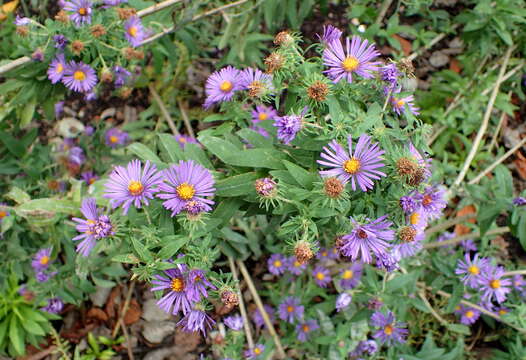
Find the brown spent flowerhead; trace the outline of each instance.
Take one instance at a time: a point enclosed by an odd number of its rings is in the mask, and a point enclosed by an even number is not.
[[[398,160],[396,164],[398,175],[405,178],[408,185],[413,186],[417,186],[424,180],[425,176],[425,169],[419,165],[413,160],[406,157],[403,157]]]
[[[72,52],[76,55],[80,55],[84,49],[84,44],[83,42],[79,40],[76,40],[71,43],[71,48]]]
[[[310,245],[306,242],[302,241],[297,244],[294,249],[294,253],[298,262],[303,265],[304,264],[308,263],[308,262],[314,255]]]
[[[64,10],[60,10],[55,16],[55,20],[56,20],[63,23],[68,23],[69,21],[69,17],[65,11]]]
[[[16,28],[16,32],[19,36],[24,37],[26,37],[29,33],[29,28],[26,26],[17,26]]]
[[[294,42],[294,38],[290,35],[288,31],[281,31],[275,36],[274,40],[274,44],[280,46],[284,46],[289,45]]]
[[[335,239],[335,245],[334,245],[337,250],[340,251],[342,247],[345,243],[343,236],[337,236]]]
[[[324,187],[325,193],[329,198],[336,199],[341,195],[344,190],[344,185],[338,178],[334,177],[330,177],[325,179],[324,183]]]
[[[316,101],[320,102],[325,101],[327,96],[329,92],[329,88],[327,84],[322,81],[318,80],[319,81],[315,81],[312,85],[307,88],[307,93],[310,98]]]
[[[239,305],[239,300],[238,296],[235,292],[228,290],[224,290],[220,295],[221,301],[225,306],[232,307]]]
[[[124,48],[123,51],[124,55],[127,60],[131,60],[135,59],[140,60],[144,59],[144,52],[137,50],[134,49],[130,47],[126,47],[128,48]]]
[[[410,77],[414,77],[415,76],[414,73],[415,70],[411,60],[407,58],[404,58],[400,60],[398,64],[398,69],[399,69],[408,76]]]
[[[133,16],[135,16],[137,12],[136,9],[132,8],[116,8],[117,13],[119,18],[122,20],[126,20]]]
[[[278,53],[274,52],[265,58],[264,62],[266,66],[267,70],[265,71],[270,74],[271,74],[277,70],[279,70],[283,65],[285,60],[283,56]]]
[[[106,69],[102,71],[101,76],[101,81],[105,83],[111,83],[113,80],[113,74],[109,71]]]
[[[414,241],[417,234],[417,231],[411,226],[404,226],[399,230],[398,235],[399,239],[405,243],[409,243]]]
[[[107,33],[105,28],[102,24],[98,24],[93,26],[92,26],[90,30],[91,30],[91,34],[96,38],[98,38],[106,34]]]
[[[119,95],[122,99],[126,99],[130,97],[132,93],[133,89],[128,87],[122,87]]]
[[[406,181],[408,185],[416,187],[417,186],[425,180],[425,169],[422,167],[418,166],[414,173],[410,175],[409,176]]]
[[[262,82],[258,81],[254,81],[249,85],[248,86],[248,95],[251,97],[260,97],[263,93],[265,89],[265,85]]]

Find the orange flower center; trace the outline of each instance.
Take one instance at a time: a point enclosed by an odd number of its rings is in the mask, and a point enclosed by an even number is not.
[[[137,196],[143,193],[144,188],[141,182],[139,181],[130,181],[129,186],[128,184],[128,189],[131,195]]]
[[[225,81],[220,84],[220,90],[224,92],[230,92],[228,91],[232,90],[233,86],[232,82],[228,81]]]
[[[263,112],[264,113],[259,113],[258,118],[261,121],[263,121],[267,119],[268,117],[268,115],[267,114]]]
[[[470,265],[472,266],[468,267],[468,271],[470,274],[477,275],[480,273],[480,268],[475,265]]]
[[[342,66],[346,72],[350,72],[354,71],[358,68],[360,64],[358,59],[356,57],[352,56],[347,56],[342,63]]]
[[[360,229],[361,230],[358,230],[357,234],[359,238],[364,239],[366,239],[368,237],[367,234],[364,230]]]
[[[78,14],[82,16],[85,16],[87,13],[87,9],[85,8],[82,8],[78,9]]]
[[[86,74],[82,71],[78,70],[74,72],[73,76],[75,80],[80,81],[84,81],[86,78]]]
[[[0,219],[1,219],[7,216],[7,212],[5,211],[0,211]]]
[[[470,310],[468,310],[465,314],[466,317],[468,318],[472,318],[474,316],[474,312]]]
[[[93,184],[96,180],[95,178],[90,178],[88,181],[89,184]]]
[[[304,332],[308,332],[310,331],[310,327],[306,324],[304,324],[303,327],[302,326]]]
[[[294,311],[294,307],[290,305],[288,306],[287,307],[287,311],[288,313],[292,313]]]
[[[109,139],[111,143],[117,143],[118,141],[118,137],[114,135],[111,135]]]
[[[499,289],[501,287],[500,282],[498,279],[493,279],[495,280],[491,280],[489,284],[492,289]]]
[[[275,262],[274,260],[274,266],[278,268],[282,266],[282,262],[280,260],[276,260]]]
[[[499,309],[498,313],[500,314],[498,315],[503,315],[507,314],[507,310],[505,309]]]
[[[427,205],[426,206],[432,203],[432,199],[430,195],[425,195],[422,200],[423,205]]]
[[[402,99],[396,100],[395,98],[396,103],[395,101],[395,105],[397,108],[401,108],[405,105],[405,101]]]
[[[176,292],[180,292],[184,290],[185,286],[184,280],[181,278],[173,278],[171,281],[171,289]]]
[[[136,37],[138,29],[136,28],[138,27],[132,26],[128,29],[128,34],[133,37]]]
[[[393,329],[392,325],[386,325],[384,328],[384,332],[386,335],[390,335],[392,334],[394,329]]]
[[[194,196],[195,192],[195,188],[191,185],[185,182],[177,186],[176,191],[180,199],[185,200],[189,200]]]
[[[188,141],[183,137],[179,137],[178,141],[183,144],[184,144]]]
[[[420,214],[416,212],[415,212],[410,215],[410,224],[413,225],[417,225],[419,223],[420,219]]]
[[[353,271],[351,270],[345,270],[342,276],[344,280],[345,279],[352,279],[353,277]]]
[[[344,170],[348,173],[350,174],[354,174],[358,172],[360,169],[361,165],[360,160],[359,160],[355,158],[351,158],[350,160],[346,160],[343,165]]]
[[[43,256],[40,260],[40,264],[43,265],[47,265],[49,261],[50,260],[48,256]]]

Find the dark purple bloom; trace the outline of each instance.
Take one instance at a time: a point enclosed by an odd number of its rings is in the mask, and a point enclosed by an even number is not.
[[[114,66],[113,70],[115,79],[114,84],[116,88],[119,88],[125,85],[132,74],[127,70],[124,68],[120,66]]]
[[[475,254],[472,260],[471,259],[469,253],[465,253],[465,260],[459,260],[454,274],[463,275],[462,279],[461,279],[463,283],[472,288],[476,288],[479,286],[479,282],[480,276],[482,272],[486,272],[486,269],[490,266],[489,259],[485,258],[479,258],[479,254]]]
[[[269,272],[273,274],[278,276],[283,274],[285,272],[286,268],[286,257],[281,254],[274,254],[267,260],[268,268]]]
[[[48,248],[40,249],[35,255],[32,261],[32,267],[35,272],[38,272],[46,269],[49,267],[51,259],[52,247]]]
[[[30,18],[24,17],[19,16],[21,15],[16,15],[16,17],[14,21],[14,24],[17,26],[25,26],[30,24],[31,20]]]
[[[407,214],[413,213],[418,207],[418,203],[412,194],[406,196],[402,196],[399,201],[401,209]]]
[[[88,65],[81,62],[70,61],[65,68],[63,76],[62,81],[67,88],[74,91],[78,92],[82,92],[86,93],[91,91],[97,83],[98,80],[95,71]]]
[[[54,46],[56,48],[62,50],[65,48],[68,43],[68,42],[67,38],[63,35],[59,34],[53,36]]]
[[[297,260],[296,256],[292,256],[287,259],[287,270],[292,274],[297,276],[301,275],[304,270],[306,269],[306,265],[305,263],[301,263]]]
[[[358,284],[360,280],[362,275],[363,265],[359,262],[355,262],[341,272],[341,279],[339,283],[343,289],[351,289],[355,288]]]
[[[216,72],[215,72],[208,78],[205,87],[207,98],[203,106],[207,109],[218,103],[232,100],[235,92],[241,90],[242,86],[240,80],[240,71],[230,66],[228,66]]]
[[[105,144],[113,148],[117,147],[119,145],[123,145],[127,142],[129,137],[128,133],[124,132],[117,128],[112,128],[108,130],[107,130],[105,134]]]
[[[400,74],[395,63],[390,63],[380,68],[380,71],[381,79],[389,83],[389,88],[394,89],[396,86]]]
[[[82,201],[80,210],[86,219],[77,218],[73,218],[73,221],[77,223],[76,228],[81,234],[71,239],[74,241],[81,241],[75,250],[84,256],[88,256],[90,252],[95,245],[97,240],[108,237],[115,234],[112,223],[108,216],[102,215],[100,209],[97,209],[96,204],[96,200],[93,198],[87,198]]]
[[[151,283],[157,285],[150,290],[153,291],[161,291],[168,290],[161,299],[157,301],[157,305],[166,312],[175,315],[180,311],[186,314],[191,311],[191,300],[188,296],[187,289],[188,279],[185,265],[179,265],[175,268],[169,269],[164,271],[165,276],[155,275]]]
[[[339,312],[344,309],[350,304],[352,300],[352,296],[350,294],[346,293],[343,293],[339,294],[336,300],[335,307],[338,312]]]
[[[88,172],[84,172],[81,174],[81,178],[85,181],[87,185],[91,185],[92,184],[97,180],[99,179],[99,176],[97,175],[92,171],[86,171]]]
[[[63,54],[58,54],[55,59],[51,62],[47,71],[48,79],[54,84],[62,80],[67,65]]]
[[[255,109],[252,112],[252,123],[256,124],[262,121],[269,120],[274,120],[278,115],[277,111],[272,107],[271,106],[257,105]]]
[[[289,145],[295,138],[297,133],[301,130],[302,126],[302,116],[298,115],[289,115],[280,117],[278,116],[274,117],[274,122],[273,126],[277,127],[277,136],[284,144]]]
[[[184,316],[176,325],[182,327],[183,331],[191,333],[200,331],[204,337],[206,335],[206,331],[211,329],[216,322],[204,311],[196,309],[192,309],[184,315]]]
[[[375,48],[374,44],[368,45],[368,40],[363,40],[358,36],[353,36],[352,39],[346,38],[346,47],[345,52],[341,41],[333,41],[328,44],[323,53],[323,65],[330,67],[323,72],[336,83],[345,78],[350,84],[353,80],[352,74],[354,73],[364,78],[373,78],[374,76],[371,72],[378,70],[379,61],[371,61],[381,54]]]
[[[128,19],[124,25],[125,31],[125,37],[128,42],[134,47],[140,46],[142,42],[146,37],[146,33],[141,21],[139,17],[133,16]]]
[[[506,307],[502,306],[501,306],[496,309],[496,313],[500,316],[503,316],[509,313],[510,311],[510,309]]]
[[[56,271],[53,272],[37,271],[35,275],[35,279],[40,283],[44,283],[48,281],[51,277],[55,276],[58,272]]]
[[[334,41],[339,41],[341,37],[342,33],[343,32],[339,29],[331,25],[326,25],[328,26],[323,26],[323,34],[320,38],[319,34],[318,37],[324,45],[327,45]]]
[[[179,144],[182,149],[184,149],[185,145],[189,143],[196,144],[198,144],[198,141],[190,136],[186,135],[176,135],[178,136],[174,136],[174,137]]]
[[[319,155],[325,160],[317,160],[318,164],[330,167],[333,169],[320,171],[320,175],[324,177],[336,177],[345,184],[350,181],[354,192],[358,186],[363,191],[367,191],[374,187],[373,179],[379,180],[383,176],[387,175],[377,169],[384,166],[381,156],[385,152],[379,148],[378,143],[371,143],[371,137],[363,133],[359,139],[354,152],[352,148],[352,137],[348,135],[348,152],[338,143],[334,140],[329,143],[328,146],[323,148],[324,152]]]
[[[308,340],[309,334],[311,332],[316,330],[320,327],[319,326],[316,320],[312,319],[310,319],[302,323],[298,323],[296,327],[297,337],[297,338],[300,342],[304,342]]]
[[[513,204],[517,206],[522,206],[526,205],[526,198],[524,197],[517,197],[512,200]]]
[[[85,127],[84,134],[87,136],[92,136],[94,134],[95,130],[93,126],[88,125],[88,126]]]
[[[359,343],[356,347],[350,354],[352,356],[357,357],[363,354],[365,354],[372,355],[378,351],[378,347],[377,343],[373,340],[364,340],[359,342]]]
[[[92,6],[92,2],[89,0],[73,0],[69,1],[65,1],[63,9],[72,12],[70,19],[74,22],[77,27],[86,24],[91,24]]]
[[[201,297],[207,298],[208,296],[207,288],[215,289],[214,285],[208,281],[203,270],[193,269],[188,274],[188,279],[187,290],[188,298],[195,302],[200,301]]]
[[[353,224],[353,229],[350,234],[342,236],[343,244],[340,248],[341,253],[347,257],[351,257],[352,262],[361,259],[363,262],[370,263],[372,259],[371,252],[377,257],[387,252],[388,245],[387,241],[393,240],[395,236],[395,232],[391,229],[392,222],[386,220],[387,214],[377,219],[366,224],[360,224],[351,217],[351,221]]]
[[[225,317],[224,320],[224,324],[234,331],[241,331],[243,328],[243,320],[242,316],[238,315],[231,315],[233,316]]]
[[[500,303],[504,302],[506,300],[506,296],[511,290],[510,285],[511,287],[512,283],[510,279],[503,279],[502,277],[505,272],[503,267],[499,266],[495,267],[490,265],[483,268],[481,273],[477,280],[479,284],[480,289],[483,293],[481,299],[483,301],[490,301],[493,299]]]
[[[424,193],[416,193],[415,198],[420,202],[422,210],[425,212],[428,219],[437,219],[441,217],[444,209],[447,205],[447,201],[445,199],[446,191],[443,187],[439,186],[429,186],[425,188]]]
[[[263,317],[260,312],[258,308],[253,312],[252,317],[252,318],[257,328],[266,327]],[[273,323],[275,319],[274,313],[274,309],[270,306],[266,304],[263,306],[268,316],[271,323]]]
[[[44,55],[43,51],[39,48],[37,48],[32,54],[31,56],[32,60],[38,62],[42,62],[44,59]]]
[[[243,90],[247,90],[250,97],[261,97],[274,91],[274,88],[272,84],[272,76],[268,74],[262,72],[261,70],[252,68],[247,68],[240,73],[240,82]]]
[[[114,209],[122,205],[123,209],[123,215],[127,214],[129,208],[133,203],[136,208],[141,208],[142,204],[149,206],[149,200],[154,198],[154,194],[158,191],[163,179],[163,173],[157,171],[156,166],[147,161],[142,169],[142,163],[136,159],[128,163],[127,167],[115,166],[105,186],[105,192],[103,196],[110,199],[110,203]]]
[[[376,311],[371,317],[371,325],[379,328],[377,332],[372,336],[376,339],[380,341],[389,345],[397,342],[401,343],[405,342],[405,338],[408,334],[408,330],[402,327],[406,327],[406,323],[396,322],[393,313],[389,310],[385,316],[382,312]]]
[[[61,312],[63,310],[64,304],[60,298],[56,297],[54,298],[50,298],[47,303],[46,306],[40,308],[40,310],[53,314],[57,314]]]
[[[472,251],[470,252],[475,252],[478,250],[474,240],[471,239],[461,240],[460,244],[464,249],[467,252]]]
[[[300,320],[303,318],[304,310],[304,306],[300,304],[300,300],[296,297],[288,296],[279,306],[279,318],[284,321],[286,321],[293,324],[295,320]]]
[[[172,211],[172,217],[183,211],[188,204],[199,203],[204,211],[210,211],[214,201],[207,198],[213,196],[215,191],[214,184],[214,180],[209,170],[192,160],[187,161],[180,161],[178,165],[173,165],[164,171],[164,175],[166,182],[160,183],[160,192],[157,197],[164,200],[163,205],[165,208]]]
[[[332,278],[328,269],[318,265],[314,269],[312,273],[313,278],[314,276],[315,283],[319,286],[323,288],[326,288],[330,282],[331,282]]]
[[[256,344],[253,349],[249,349],[244,352],[244,355],[246,359],[253,359],[257,358],[261,355],[262,355],[265,350],[265,346],[261,344]]]

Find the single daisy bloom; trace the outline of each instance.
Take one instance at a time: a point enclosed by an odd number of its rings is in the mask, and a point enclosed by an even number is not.
[[[32,261],[32,267],[34,270],[36,272],[44,270],[48,268],[51,262],[51,258],[52,248],[50,247],[51,248],[40,249],[35,255]]]
[[[129,138],[129,134],[117,128],[112,128],[108,130],[107,130],[105,134],[105,141],[106,145],[112,148],[115,148],[120,145],[125,145]]]
[[[287,270],[292,274],[297,276],[301,275],[306,268],[306,264],[304,263],[300,263],[297,258],[296,256],[292,256],[287,259]]]
[[[324,151],[320,155],[323,160],[316,161],[321,165],[333,168],[329,170],[323,170],[319,172],[322,177],[336,177],[345,184],[350,181],[354,192],[358,186],[364,193],[375,186],[372,180],[377,180],[387,175],[377,169],[384,166],[381,156],[385,152],[379,148],[378,143],[372,143],[370,135],[362,134],[359,138],[353,153],[352,142],[352,137],[348,135],[348,152],[338,143],[334,140],[329,143],[328,146],[323,148]]]
[[[96,75],[95,70],[88,65],[81,62],[70,61],[65,68],[62,80],[63,84],[69,89],[78,92],[90,92],[97,83],[98,80]]]
[[[83,256],[88,256],[92,249],[96,244],[97,240],[108,237],[115,234],[113,226],[109,217],[105,215],[102,215],[100,209],[97,208],[95,198],[87,198],[82,201],[80,209],[81,213],[84,215],[85,219],[77,218],[73,218],[72,220],[77,223],[76,228],[81,234],[71,239],[74,241],[80,241],[75,250]]]
[[[205,109],[207,109],[218,103],[223,102],[231,101],[235,93],[236,92],[243,89],[240,77],[240,71],[231,66],[226,67],[213,73],[206,81],[205,90],[207,98],[204,104]]]
[[[392,241],[395,236],[395,232],[390,228],[393,222],[386,220],[387,214],[375,220],[362,225],[352,218],[350,219],[353,224],[353,229],[350,234],[342,236],[342,245],[339,249],[343,256],[350,257],[353,262],[359,259],[368,264],[372,261],[371,251],[377,257],[386,253],[389,246],[388,241]]]
[[[401,115],[403,113],[408,109],[414,116],[419,115],[419,108],[414,105],[413,100],[414,102],[414,98],[413,94],[408,96],[403,97],[395,96],[391,96],[390,101],[393,110],[397,115]]]
[[[92,8],[92,2],[89,0],[73,0],[69,1],[65,1],[63,9],[73,13],[68,17],[73,21],[77,27],[86,24],[91,24]]]
[[[486,268],[490,267],[489,259],[485,258],[479,258],[479,254],[474,255],[473,259],[471,259],[470,254],[466,252],[464,261],[462,260],[458,260],[456,269],[455,270],[455,274],[459,275],[463,275],[462,279],[461,279],[464,284],[472,288],[478,288],[479,284],[479,279],[482,272],[486,272]]]
[[[261,344],[256,344],[253,349],[249,349],[243,352],[246,359],[255,359],[262,355],[265,350],[265,346]]]
[[[346,293],[342,293],[338,295],[338,296],[335,303],[335,307],[337,311],[338,312],[339,312],[349,306],[352,300],[352,296],[350,294]]]
[[[365,354],[372,355],[378,351],[378,347],[377,343],[373,340],[362,340],[364,341],[360,341],[356,348],[352,351],[350,355],[356,357],[361,356],[359,355]]]
[[[124,24],[125,32],[125,36],[126,40],[130,43],[132,47],[139,47],[146,36],[146,33],[139,17],[135,16],[131,16]]]
[[[17,26],[26,26],[30,24],[31,23],[31,19],[26,17],[21,17],[20,15],[16,15],[16,17],[14,21],[14,24]]]
[[[199,144],[197,140],[194,138],[188,135],[183,135],[185,134],[181,135],[178,135],[174,136],[175,139],[183,150],[187,143],[198,144]]]
[[[199,302],[202,298],[200,297],[207,298],[208,296],[207,288],[215,289],[215,286],[207,279],[203,270],[197,269],[191,269],[188,274],[188,279],[187,290],[188,298],[195,302]]]
[[[252,111],[252,123],[256,124],[262,121],[269,120],[274,120],[278,115],[277,111],[272,107],[270,106],[261,105],[257,105],[255,109],[253,110]]]
[[[268,268],[269,272],[275,275],[279,276],[283,274],[285,272],[286,268],[286,259],[284,255],[280,254],[274,254],[267,260]]]
[[[410,141],[407,146],[408,150],[412,157],[418,164],[423,170],[423,174],[424,178],[423,180],[426,180],[431,177],[431,170],[430,170],[432,159],[422,155]]]
[[[326,46],[334,41],[338,41],[339,43],[342,34],[341,30],[331,25],[326,25],[328,26],[323,26],[323,34],[322,36],[318,35],[318,37],[322,43]]]
[[[240,73],[240,82],[243,90],[247,90],[249,97],[260,97],[274,91],[274,88],[272,84],[272,76],[268,74],[263,73],[261,70],[252,68],[247,68]]]
[[[377,332],[373,334],[373,337],[383,343],[390,345],[394,343],[404,343],[406,337],[408,333],[408,330],[404,328],[407,324],[400,322],[396,322],[393,313],[389,310],[385,316],[382,312],[376,311],[371,317],[371,325],[380,329]]]
[[[199,205],[199,210],[206,212],[212,210],[211,206],[215,202],[207,198],[213,196],[215,191],[214,184],[214,180],[209,170],[192,160],[186,161],[181,160],[178,165],[173,165],[164,171],[164,174],[166,182],[161,183],[160,188],[161,193],[156,196],[164,200],[163,205],[165,208],[172,211],[172,217],[184,210],[193,213],[192,209]]]
[[[485,267],[478,278],[480,289],[483,293],[480,300],[489,302],[493,299],[500,303],[504,302],[506,300],[506,296],[511,290],[512,281],[509,279],[503,279],[502,277],[505,272],[504,268],[500,266],[495,267],[490,265]]]
[[[48,299],[46,306],[40,308],[40,310],[53,314],[57,314],[61,312],[64,308],[64,304],[60,298],[56,297]]]
[[[358,262],[354,262],[347,268],[342,270],[340,274],[341,278],[340,283],[339,281],[340,286],[344,289],[351,289],[355,288],[358,284],[360,280],[362,275],[363,267],[362,263]]]
[[[159,275],[155,275],[151,283],[158,286],[153,287],[150,291],[160,291],[169,290],[157,301],[157,305],[164,311],[176,315],[180,310],[185,314],[191,311],[191,300],[188,296],[187,291],[188,278],[185,266],[180,265],[175,268],[169,269],[164,271],[164,276]]]
[[[51,277],[55,276],[58,272],[59,271],[49,272],[50,273],[43,271],[37,271],[35,275],[35,279],[40,283],[44,283],[48,281]]]
[[[369,45],[368,40],[363,40],[358,36],[353,36],[352,39],[346,38],[346,45],[345,52],[341,41],[333,41],[327,44],[322,57],[324,65],[330,68],[324,71],[335,84],[344,78],[347,82],[352,83],[353,79],[353,73],[364,78],[374,78],[373,72],[378,70],[379,61],[371,61],[381,54],[376,49],[374,44]]]
[[[241,331],[243,328],[243,320],[242,316],[238,315],[233,315],[231,316],[225,317],[223,321],[226,326],[232,330],[237,331]]]
[[[142,204],[149,206],[149,200],[154,198],[154,194],[158,191],[163,180],[163,176],[162,172],[157,172],[156,166],[147,160],[143,168],[141,163],[137,158],[128,163],[126,168],[122,166],[115,166],[105,185],[105,192],[103,196],[109,199],[113,209],[122,205],[124,215],[126,215],[132,203],[137,208],[141,208]]]
[[[62,80],[67,64],[63,54],[58,54],[55,58],[50,64],[47,71],[48,79],[54,84]]]
[[[68,161],[70,164],[79,166],[83,164],[85,162],[86,158],[83,149],[77,146],[73,146],[69,151],[68,156]]]
[[[252,314],[252,319],[255,324],[257,328],[266,327],[263,317],[260,312],[259,309],[256,308]],[[270,305],[264,304],[263,306],[268,316],[271,323],[273,323],[275,320],[274,310]]]
[[[82,173],[81,172],[81,177],[85,182],[87,185],[91,185],[92,184],[99,179],[99,176],[97,175],[92,171],[87,171]]]
[[[288,296],[279,306],[278,312],[280,320],[286,321],[293,324],[296,320],[300,320],[303,318],[304,310],[304,306],[300,304],[300,300],[297,298],[292,296]]]
[[[315,283],[319,286],[323,288],[326,288],[330,282],[331,282],[332,278],[328,269],[319,265],[314,268],[312,275],[314,277]]]
[[[437,219],[441,217],[444,209],[447,205],[447,201],[445,199],[446,193],[446,189],[441,186],[429,186],[425,188],[424,193],[418,193],[414,196],[421,205],[421,209],[425,212],[427,219]]]
[[[204,338],[206,335],[206,331],[211,329],[215,323],[215,322],[205,311],[194,308],[185,314],[181,320],[176,324],[184,331],[188,333],[201,332]]]
[[[300,342],[304,342],[307,341],[309,336],[310,332],[317,330],[319,326],[316,320],[312,319],[309,320],[304,321],[306,322],[298,323],[296,327],[297,337],[297,338]]]
[[[473,308],[462,306],[461,308],[460,315],[461,317],[460,322],[465,325],[471,325],[475,323],[480,316],[480,311]]]

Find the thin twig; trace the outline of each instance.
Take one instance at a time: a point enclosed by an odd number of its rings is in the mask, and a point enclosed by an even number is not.
[[[429,249],[433,248],[446,246],[451,245],[455,245],[465,240],[470,239],[476,238],[480,237],[480,231],[475,231],[465,235],[458,236],[452,239],[439,242],[440,241],[424,244],[423,247],[425,249]],[[499,228],[492,229],[486,232],[484,235],[495,235],[509,232],[511,228],[507,227],[497,227]]]
[[[0,66],[0,75],[1,75],[11,70],[30,62],[31,58],[27,56],[23,56],[8,63],[4,65]]]
[[[175,124],[161,98],[157,92],[152,84],[149,84],[148,86],[151,93],[160,109],[163,116],[167,122],[174,135],[178,136],[180,135]]]
[[[376,26],[377,25],[380,25],[390,6],[393,0],[384,0],[382,4],[378,15],[375,21]]]
[[[140,17],[144,17],[148,15],[164,9],[177,3],[183,1],[181,0],[166,0],[166,1],[156,4],[153,5],[147,8],[141,10],[137,12],[137,16]]]
[[[513,154],[521,147],[525,144],[526,144],[526,137],[521,140],[521,141],[508,151],[502,156],[493,163],[482,172],[469,182],[470,185],[478,183],[484,176],[490,172],[497,166]]]
[[[53,345],[48,348],[35,354],[22,358],[25,360],[40,360],[45,358],[52,353],[57,349],[57,346]]]
[[[119,322],[121,323],[121,327],[123,331],[124,336],[126,341],[127,347],[126,345],[129,360],[134,360],[134,357],[132,349],[131,342],[126,326],[125,326],[123,318],[119,318]]]
[[[461,216],[451,219],[443,222],[432,227],[431,227],[425,231],[425,236],[429,236],[434,233],[443,231],[454,225],[461,223],[472,218],[476,217],[476,213],[472,213]]]
[[[506,276],[521,275],[526,275],[526,269],[521,269],[523,270],[518,270],[510,271],[503,273],[502,276]]]
[[[441,33],[434,38],[427,44],[424,47],[417,50],[411,54],[406,58],[411,61],[412,61],[417,57],[424,51],[432,47],[437,43],[447,36],[447,34],[445,33]],[[453,32],[460,25],[458,24],[454,24],[451,29]]]
[[[518,65],[503,76],[501,82],[503,82],[507,80],[511,77],[522,68],[525,64],[525,62],[522,62],[518,64]],[[482,91],[481,95],[484,96],[488,95],[490,91],[496,87],[497,85],[497,83],[495,82],[489,87]]]
[[[254,349],[254,342],[251,331],[243,298],[239,284],[237,289],[238,296],[239,302],[239,307],[241,315],[243,319],[243,323],[248,343],[249,349]],[[239,279],[233,258],[229,256],[228,259],[230,267],[233,277],[237,284],[239,283]]]
[[[237,259],[237,264],[241,272],[256,303],[258,309],[263,318],[265,324],[273,339],[277,349],[278,353],[278,357],[281,359],[285,359],[286,355],[279,338],[273,325],[264,307],[260,297],[243,262]]]
[[[132,295],[135,286],[135,282],[133,279],[130,283],[128,291],[126,297],[125,302],[120,315],[119,318],[112,333],[112,338],[115,338],[118,332],[121,325],[121,321],[124,323],[123,321],[124,317],[128,310]]]
[[[453,186],[457,186],[461,184],[464,179],[475,156],[477,152],[478,148],[488,126],[491,115],[496,98],[502,82],[505,71],[512,53],[516,46],[510,46],[506,52],[504,58],[503,63],[500,69],[496,84],[490,97],[481,125],[471,149],[457,178],[456,179],[453,184]]]
[[[448,326],[449,325],[448,321],[443,318],[432,306],[426,298],[424,290],[422,290],[418,292],[419,296],[424,303],[428,308],[433,316],[444,326]]]
[[[195,139],[195,134],[191,125],[190,121],[186,112],[186,109],[180,98],[177,100],[179,108],[179,109],[181,113],[187,132],[191,137]]]

